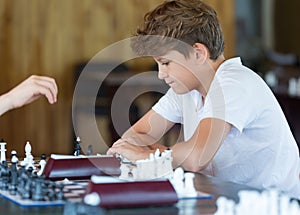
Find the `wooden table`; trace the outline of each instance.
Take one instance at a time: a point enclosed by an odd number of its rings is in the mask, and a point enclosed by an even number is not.
[[[220,196],[225,196],[238,202],[238,191],[247,189],[248,190],[255,190],[247,186],[229,182],[226,182],[214,177],[204,175],[198,172],[195,177],[195,186],[197,190],[212,194],[214,197],[211,199],[197,200],[193,199],[189,200],[183,200],[179,201],[176,205],[163,207],[132,208],[122,209],[113,209],[107,210],[94,207],[88,207],[81,204],[79,205],[72,205],[70,204],[64,207],[47,207],[27,208],[21,207],[3,198],[0,198],[0,202],[1,214],[7,214],[5,215],[16,214],[36,214],[40,215],[47,214],[64,214],[64,212],[69,215],[74,214],[76,210],[85,210],[86,213],[81,214],[90,214],[94,213],[101,214],[126,214],[130,215],[139,214],[208,214],[213,214],[217,211],[216,203],[216,199]]]

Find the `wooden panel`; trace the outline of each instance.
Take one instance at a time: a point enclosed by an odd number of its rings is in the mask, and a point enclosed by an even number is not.
[[[300,47],[299,38],[300,36],[299,19],[300,1],[296,0],[292,0],[284,2],[284,1],[275,0],[274,16],[274,28],[275,46],[275,50],[279,52],[286,53],[295,53],[299,58],[300,54]]]
[[[131,36],[137,26],[141,21],[146,12],[162,1],[158,0],[65,0],[32,0],[28,1],[8,0],[0,0],[0,92],[4,93],[31,74],[50,75],[56,79],[59,87],[58,104],[50,105],[43,99],[20,109],[11,111],[0,118],[0,138],[4,138],[8,144],[8,153],[14,148],[18,152],[20,157],[24,156],[24,147],[27,140],[31,142],[34,155],[38,156],[43,153],[69,153],[73,151],[72,144],[72,129],[71,109],[74,83],[73,82],[73,74],[74,66],[79,62],[89,60],[100,50],[113,43]],[[232,1],[224,3],[216,1],[216,8],[225,8],[228,13],[221,9],[221,19],[225,21],[225,32],[228,46],[234,43],[232,35],[234,31],[232,9]],[[232,49],[227,53],[233,53]]]

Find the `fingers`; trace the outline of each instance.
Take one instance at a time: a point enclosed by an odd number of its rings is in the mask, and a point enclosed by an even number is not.
[[[105,153],[108,155],[116,155],[117,153],[115,149],[116,148],[111,148],[113,147],[109,148],[107,152]]]
[[[41,96],[45,96],[50,104],[54,104],[57,100],[57,96],[58,90],[57,85],[54,79],[49,77],[32,75],[28,78],[15,87],[5,94],[1,95],[2,98],[0,114],[2,114],[9,110],[21,107],[32,102],[36,100]]]
[[[116,154],[123,156],[123,157],[127,157],[127,154],[128,152],[133,150],[132,147],[133,145],[131,143],[127,142],[127,139],[120,139],[118,140],[111,146],[107,152],[108,155],[118,155]]]
[[[33,93],[38,94],[40,94],[45,96],[50,104],[52,104],[56,102],[57,100],[57,96],[58,90],[57,85],[54,79],[50,77],[44,76],[37,76],[33,75],[28,79],[33,81],[33,87],[35,87],[36,92]]]
[[[109,155],[115,155],[119,153],[117,151],[119,147],[124,141],[123,139],[120,139],[116,141],[111,147],[111,149],[110,147],[106,153]]]

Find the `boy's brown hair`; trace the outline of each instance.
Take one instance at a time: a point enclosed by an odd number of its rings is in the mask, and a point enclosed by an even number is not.
[[[204,45],[208,48],[210,55],[210,59],[215,60],[224,52],[224,41],[221,27],[214,9],[204,3],[200,0],[167,0],[153,10],[147,13],[144,18],[144,26],[137,29],[136,37],[133,37],[131,44],[132,47],[135,52],[140,55],[163,55],[172,50],[176,50],[188,57],[192,46],[196,43],[200,43]]]

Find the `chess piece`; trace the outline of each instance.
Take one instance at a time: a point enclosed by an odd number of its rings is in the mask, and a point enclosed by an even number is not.
[[[18,173],[18,180],[17,191],[22,197],[22,194],[25,188],[26,181],[28,177],[26,173],[25,164],[24,166],[22,162],[21,161],[20,167]]]
[[[6,142],[2,139],[0,143],[0,154],[1,152],[0,157],[0,162],[3,163],[1,162],[6,160],[6,147],[5,149]]]
[[[92,145],[89,145],[88,147],[87,154],[88,156],[93,154],[93,149]]]
[[[160,150],[157,148],[154,154],[154,157],[157,158],[160,156]]]
[[[9,189],[9,193],[12,195],[16,195],[17,188],[18,174],[17,166],[18,160],[16,151],[13,150],[11,153],[11,170]]]
[[[121,179],[128,180],[129,178],[129,174],[130,170],[129,169],[129,165],[125,163],[121,163],[120,167],[121,173],[119,177]]]
[[[33,180],[32,187],[33,187],[32,192],[32,200],[37,201],[42,201],[44,200],[43,189],[43,178],[36,178]]]
[[[184,191],[184,181],[183,183],[184,177],[184,170],[180,167],[179,167],[174,170],[174,174],[171,182],[172,182],[173,185],[175,190],[176,190],[177,195],[180,197],[183,195]]]
[[[21,195],[23,199],[30,199],[32,195],[31,191],[32,179],[29,174],[32,174],[27,172],[27,176],[28,176],[25,181],[25,185],[23,191],[23,193]],[[29,169],[31,169],[30,167]]]
[[[25,156],[23,164],[24,162],[26,166],[26,170],[27,169],[30,167],[32,167],[34,171],[34,169],[35,169],[33,156],[32,156],[31,152],[32,148],[29,142],[30,141],[27,141],[25,147]]]
[[[63,188],[64,190],[64,185],[62,184],[58,184],[57,187],[59,191],[58,190],[57,196],[57,200],[64,200],[64,193]]]
[[[156,153],[150,153],[149,158],[145,159],[138,160],[134,163],[133,163],[129,161],[125,158],[120,157],[121,163],[121,178],[126,180],[127,179],[132,180],[130,179],[137,180],[147,180],[159,178],[171,178],[173,175],[172,161],[171,150],[167,150],[161,153],[160,152],[158,148],[155,152]]]
[[[80,144],[81,142],[79,137],[78,136],[75,142],[75,146],[74,153],[75,156],[79,156],[81,152],[81,148]]]
[[[83,200],[84,200],[84,203],[88,205],[94,206],[98,206],[100,204],[101,200],[101,199],[97,192],[91,192],[93,193],[86,194]]]
[[[42,154],[41,159],[39,163],[40,169],[37,173],[38,176],[41,176],[44,170],[46,163],[46,155],[44,154]]]
[[[8,188],[9,179],[10,175],[10,170],[6,161],[2,161],[1,176],[1,183],[2,181],[0,189],[3,190],[7,190]]]
[[[56,183],[51,181],[49,181],[49,186],[48,193],[47,195],[50,201],[53,201],[57,199],[56,187]]]
[[[184,188],[184,192],[186,197],[195,197],[197,196],[197,192],[194,186],[194,180],[195,174],[190,172],[188,172],[184,174],[185,179]]]
[[[242,190],[238,192],[239,200],[237,204],[232,200],[228,199],[223,196],[218,197],[216,204],[218,209],[214,215],[244,215],[261,214],[284,215],[296,215],[300,214],[300,207],[298,201],[292,199],[288,196],[284,194],[273,188],[271,188],[260,192],[253,190]]]

